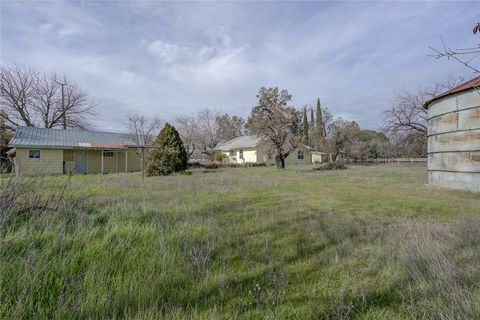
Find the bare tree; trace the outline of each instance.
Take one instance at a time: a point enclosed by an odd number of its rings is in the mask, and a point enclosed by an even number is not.
[[[477,73],[480,73],[480,68],[475,64],[475,60],[480,56],[480,44],[472,47],[452,49],[446,45],[444,39],[440,38],[442,45],[440,49],[429,47],[434,53],[431,56],[437,59],[445,58],[448,60],[453,60],[458,62]],[[480,23],[477,23],[473,28],[473,33],[475,36],[478,32],[480,35]]]
[[[426,139],[418,137],[418,135],[426,135],[427,129],[427,111],[423,106],[425,102],[437,95],[454,87],[464,81],[463,77],[455,77],[451,76],[443,81],[434,83],[428,87],[420,88],[414,91],[405,91],[401,92],[397,95],[393,104],[390,108],[384,112],[384,121],[383,131],[394,141],[398,143],[404,144],[412,146],[413,141],[418,143],[427,141]]]
[[[5,126],[9,129],[13,129],[20,125],[31,126],[35,126],[33,115],[34,111],[32,107],[33,103],[34,90],[38,76],[38,72],[31,67],[10,66],[10,67],[0,66],[0,107],[2,111],[0,115],[5,121]]]
[[[274,153],[277,168],[281,169],[285,169],[285,160],[291,152],[299,147],[303,138],[300,126],[300,114],[298,110],[288,105],[292,97],[287,90],[283,90],[279,91],[278,87],[270,88],[261,87],[257,95],[258,101],[258,105],[252,108],[251,114],[248,120],[248,129],[270,147],[269,151]]]
[[[233,115],[224,114],[215,118],[218,127],[217,134],[219,140],[230,140],[236,137],[238,137],[244,134],[244,130],[245,120],[241,117]]]
[[[189,159],[196,150],[210,157],[214,155],[215,149],[221,141],[229,140],[244,134],[244,127],[245,119],[235,115],[231,116],[227,114],[222,115],[214,109],[206,108],[191,116],[183,115],[176,118],[176,126],[186,149]]]
[[[420,90],[416,92],[403,91],[396,96],[395,104],[385,112],[386,121],[384,126],[384,130],[389,133],[402,135],[406,132],[413,130],[423,133],[427,131],[426,120],[427,122],[427,112],[423,107],[423,103],[428,100],[424,91]]]
[[[5,124],[8,129],[12,130],[19,126],[43,127],[48,128],[65,127],[85,128],[89,126],[88,118],[95,115],[95,103],[89,99],[88,94],[75,83],[65,76],[61,77],[54,73],[46,75],[29,66],[13,66],[0,66],[0,105],[1,111],[0,116],[5,120]]]
[[[190,159],[199,144],[198,143],[197,135],[198,131],[196,118],[193,116],[189,116],[183,115],[176,118],[176,127],[178,131],[186,150],[188,158]]]
[[[156,136],[163,125],[163,121],[157,117],[149,118],[147,116],[140,114],[131,114],[127,116],[127,124],[129,132],[130,137],[134,140],[137,146],[149,146],[153,145]]]
[[[216,119],[219,115],[217,111],[209,108],[205,108],[198,113],[196,122],[197,138],[196,138],[198,145],[200,151],[204,154],[211,156],[214,154],[214,150],[220,141],[218,134],[218,130],[219,128]]]
[[[346,152],[349,154],[354,153],[354,149],[359,142],[357,138],[361,132],[361,130],[357,123],[353,121],[348,121],[341,118],[337,118],[329,124],[329,134],[326,140],[326,147],[327,151],[331,154],[333,161],[337,161],[338,155],[342,152]]]
[[[140,155],[141,159],[141,166],[142,184],[144,180],[144,169],[145,155],[144,151],[145,147],[151,146],[154,144],[155,138],[162,126],[162,121],[157,117],[149,118],[144,115],[136,114],[132,114],[127,116],[127,124],[129,132],[129,137],[134,140],[137,147],[136,153]]]

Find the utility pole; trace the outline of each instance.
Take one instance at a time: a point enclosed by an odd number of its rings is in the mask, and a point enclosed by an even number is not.
[[[66,112],[65,108],[64,93],[64,86],[68,84],[66,83],[62,83],[55,80],[57,84],[61,85],[61,96],[62,102],[61,100],[62,110],[62,123],[63,129],[67,129]]]
[[[144,171],[144,146],[142,146],[141,149],[141,176],[142,186],[144,183],[145,174]]]

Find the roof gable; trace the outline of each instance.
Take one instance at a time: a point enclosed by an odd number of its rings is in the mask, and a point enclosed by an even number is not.
[[[260,139],[256,136],[254,135],[251,135],[247,136],[243,136],[237,137],[224,143],[220,145],[215,149],[223,151],[228,151],[234,149],[251,148],[255,148],[260,143]]]

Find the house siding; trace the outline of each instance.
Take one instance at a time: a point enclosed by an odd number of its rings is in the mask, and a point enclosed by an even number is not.
[[[222,152],[225,156],[230,157],[228,162],[235,163],[246,163],[250,162],[261,163],[275,164],[275,158],[273,157],[269,159],[266,149],[261,147],[254,148],[234,149],[230,151],[224,151]],[[298,151],[294,150],[285,160],[285,165],[302,164],[308,164],[312,163],[312,154],[308,151],[304,151],[304,159],[298,159]],[[240,150],[243,150],[244,161],[241,161],[239,158]],[[236,160],[235,161],[230,158],[235,156]],[[233,152],[233,155],[230,153]]]
[[[114,151],[112,156],[111,157],[105,156],[103,158],[104,163],[103,168],[103,173],[117,173],[117,168],[118,152],[116,151]],[[100,162],[101,160],[101,155],[102,151],[100,150],[99,154],[100,158]]]
[[[101,173],[101,150],[89,150],[87,155],[88,171],[87,173]]]
[[[309,164],[311,163],[311,153],[308,151],[304,151],[304,159],[298,159],[298,150],[293,150],[288,156],[285,160],[285,165]],[[275,164],[275,157],[273,156],[272,158],[268,160],[268,164]]]
[[[136,149],[130,148],[129,150],[128,148],[127,162],[128,168],[128,172],[139,171],[141,170],[141,158],[138,151]],[[146,157],[146,152],[145,155]]]
[[[311,162],[314,163],[322,163],[328,161],[328,156],[329,155],[325,154],[312,153],[311,156]]]
[[[224,155],[228,157],[235,157],[235,161],[232,160],[229,162],[234,163],[251,163],[262,162],[262,158],[259,158],[259,153],[257,149],[253,148],[246,148],[242,149],[234,149],[230,151],[223,152]],[[240,159],[240,151],[243,150],[243,159]]]
[[[308,151],[303,151],[303,159],[298,159],[298,150],[293,150],[285,160],[285,164],[287,165],[300,164],[310,164],[311,162],[311,153]]]
[[[74,150],[72,149],[64,149],[63,152],[63,160],[65,163],[65,169],[64,173],[69,173],[74,172],[75,167],[74,154]]]
[[[118,165],[118,172],[125,172],[125,150],[119,151],[114,151],[114,157],[104,157],[104,169],[103,173],[117,173],[117,163]],[[101,173],[101,162],[102,150],[89,150],[88,155],[88,173]],[[132,149],[128,149],[127,162],[127,166],[128,172],[135,172],[141,170],[141,160],[139,155]]]
[[[46,175],[53,174],[59,174],[63,173],[63,149],[53,149],[31,148],[16,148],[16,157],[15,161],[16,169],[17,174],[22,174],[33,175],[42,174]],[[40,150],[41,154],[41,159],[28,159],[28,150]]]
[[[88,169],[86,173],[101,173],[101,160],[102,150],[80,149],[21,148],[17,147],[15,159],[16,173],[30,175],[34,174],[45,175],[49,175],[75,172],[75,157],[81,154],[86,155]],[[117,173],[126,172],[125,167],[125,150],[114,151],[114,157],[104,157],[104,173]],[[141,170],[141,160],[139,155],[132,149],[128,149],[127,162],[128,172],[135,172]],[[28,159],[28,150],[40,150],[41,154],[41,159]]]

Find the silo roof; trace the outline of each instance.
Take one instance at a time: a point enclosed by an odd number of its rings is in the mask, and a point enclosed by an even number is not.
[[[425,102],[423,106],[426,109],[428,109],[428,106],[433,102],[439,99],[455,93],[459,93],[460,92],[474,89],[478,89],[480,86],[480,76],[476,77],[462,83],[457,86],[442,93]]]

